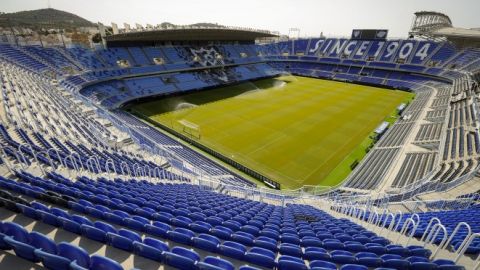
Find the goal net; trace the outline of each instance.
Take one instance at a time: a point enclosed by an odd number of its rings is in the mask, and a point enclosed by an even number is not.
[[[177,125],[179,125],[175,129],[182,132],[185,135],[193,139],[197,139],[197,140],[201,139],[201,131],[199,126],[198,125],[188,121],[184,119],[180,120],[177,120]]]

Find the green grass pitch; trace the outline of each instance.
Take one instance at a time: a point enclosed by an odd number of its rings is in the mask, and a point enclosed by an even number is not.
[[[290,76],[281,78],[263,80],[188,94],[182,96],[170,97],[132,106],[131,110],[155,121],[196,138],[199,142],[280,183],[283,188],[294,189],[306,185],[334,186],[347,176],[350,171],[350,164],[356,159],[361,159],[365,154],[365,149],[370,144],[372,131],[384,120],[390,120],[398,105],[411,99],[413,94],[405,92],[339,82]]]

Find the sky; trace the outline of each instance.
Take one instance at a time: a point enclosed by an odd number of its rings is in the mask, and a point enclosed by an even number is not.
[[[228,0],[96,0],[0,0],[0,12],[13,12],[25,10],[30,10],[48,7],[48,1],[52,8],[66,11],[76,14],[93,22],[99,22],[109,25],[114,22],[123,27],[125,21],[133,26],[136,22],[144,25],[148,23],[153,25],[163,22],[170,22],[176,24],[189,24],[201,22],[211,22],[229,26],[248,27],[273,31],[278,31],[282,34],[288,34],[291,27],[300,29],[300,37],[311,36],[318,36],[322,33],[327,36],[351,36],[351,29],[389,29],[389,37],[406,37],[411,25],[415,11],[435,11],[447,14],[452,21],[454,26],[467,28],[480,27],[480,0],[337,0],[240,0],[236,1]]]

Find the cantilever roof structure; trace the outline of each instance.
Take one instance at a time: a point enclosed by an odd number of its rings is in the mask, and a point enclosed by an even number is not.
[[[257,40],[255,39],[277,37],[277,35],[267,31],[255,30],[257,29],[237,28],[176,28],[172,29],[158,29],[123,33],[107,36],[106,40],[108,44],[131,42],[147,43],[164,42],[207,41],[241,41],[248,42]]]
[[[480,39],[480,30],[472,29],[468,29],[453,27],[445,27],[447,28],[442,28],[432,32],[433,35],[436,35],[448,37],[456,37],[467,38]]]
[[[414,13],[414,19],[409,34],[415,36],[419,36],[436,39],[446,39],[461,47],[476,46],[480,45],[480,29],[466,29],[453,26],[452,22],[448,16],[438,12],[424,11]]]

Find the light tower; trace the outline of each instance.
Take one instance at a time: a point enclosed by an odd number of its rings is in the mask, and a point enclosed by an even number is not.
[[[293,27],[294,28],[289,28],[288,38],[289,37],[290,39],[291,35],[292,35],[296,34],[296,38],[294,35],[293,37],[297,39],[300,37],[300,30],[299,28]]]

